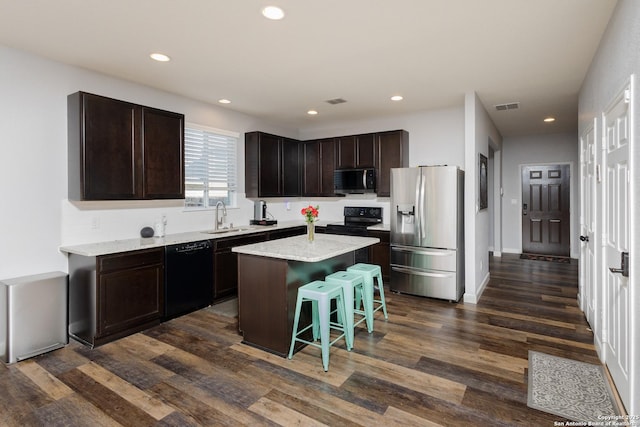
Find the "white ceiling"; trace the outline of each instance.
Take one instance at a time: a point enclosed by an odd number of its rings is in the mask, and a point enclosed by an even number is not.
[[[328,127],[334,122],[398,114],[463,105],[465,93],[474,89],[503,136],[576,131],[578,91],[614,7],[616,0],[176,0],[0,0],[0,43],[57,60],[214,104],[222,97],[233,101],[226,108],[272,120],[283,125],[301,129]],[[261,8],[270,3],[283,7],[287,16],[281,21],[268,21],[260,15]],[[163,64],[150,60],[148,54],[158,51],[169,55],[173,61]],[[498,112],[493,105],[520,101],[520,109]],[[349,102],[333,106],[323,101],[341,97]],[[541,121],[550,114],[558,120],[549,126]],[[388,100],[395,93],[405,97],[400,103]],[[305,112],[314,108],[320,113],[312,118]]]

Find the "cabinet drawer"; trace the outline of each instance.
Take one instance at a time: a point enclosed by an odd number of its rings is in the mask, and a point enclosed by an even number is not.
[[[450,250],[427,248],[418,248],[399,246],[391,246],[391,265],[410,266],[419,269],[431,269],[445,271],[456,271],[457,252],[454,250]]]
[[[268,233],[268,240],[274,240],[289,237],[305,234],[307,227],[305,226],[296,227],[279,230],[272,231]]]
[[[97,261],[98,265],[98,270],[103,273],[109,271],[139,267],[144,265],[163,264],[164,260],[164,248],[154,248],[152,249],[135,251],[110,255],[100,256]]]
[[[256,233],[248,235],[229,238],[215,239],[213,242],[215,246],[215,251],[217,252],[226,249],[230,249],[233,247],[251,244],[261,242],[267,240],[267,233]]]

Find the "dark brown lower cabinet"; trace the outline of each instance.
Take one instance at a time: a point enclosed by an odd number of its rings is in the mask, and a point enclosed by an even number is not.
[[[164,268],[164,247],[92,257],[69,254],[69,335],[87,345],[94,347],[151,327],[160,323],[163,306]]]
[[[238,267],[237,254],[231,251],[233,247],[257,243],[268,240],[273,240],[303,234],[306,232],[306,226],[300,226],[289,228],[279,229],[266,232],[252,233],[254,234],[211,240],[214,244],[214,302],[222,300],[236,295],[238,287]]]
[[[388,283],[390,276],[390,232],[386,231],[368,230],[368,237],[380,238],[380,242],[369,247],[369,255],[370,263],[380,265],[382,270],[383,280]]]
[[[230,250],[234,247],[261,242],[267,240],[267,233],[262,232],[248,235],[227,238],[223,238],[212,240],[214,244],[214,302],[233,296],[237,294],[238,278],[237,255]]]

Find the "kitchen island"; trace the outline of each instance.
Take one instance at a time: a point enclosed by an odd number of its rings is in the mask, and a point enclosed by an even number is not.
[[[337,271],[344,270],[355,263],[355,251],[379,243],[379,238],[316,234],[314,242],[309,242],[306,235],[292,237],[236,247],[231,249],[238,254],[238,288],[239,328],[242,334],[244,343],[286,357],[290,343],[298,288],[314,280],[324,280],[325,276]],[[301,314],[300,328],[310,323],[310,312],[307,310]]]

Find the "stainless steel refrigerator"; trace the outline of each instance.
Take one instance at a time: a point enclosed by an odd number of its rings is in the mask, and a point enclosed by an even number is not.
[[[455,301],[459,300],[464,292],[464,171],[454,166],[426,166],[420,167],[391,169],[391,272],[390,289],[397,292]]]

